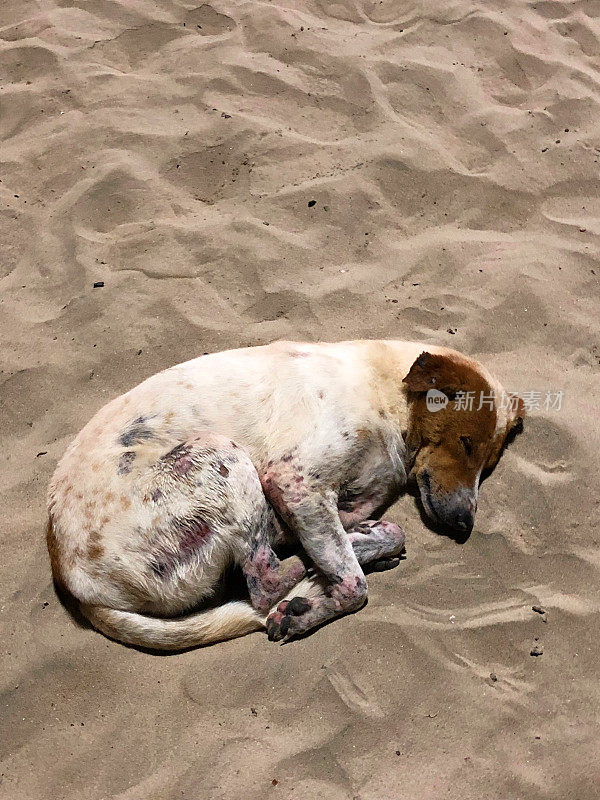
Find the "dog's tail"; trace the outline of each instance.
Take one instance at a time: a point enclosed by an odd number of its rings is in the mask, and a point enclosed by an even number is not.
[[[107,636],[122,643],[153,649],[168,650],[181,650],[237,637],[264,628],[265,617],[260,615],[250,604],[242,601],[232,601],[221,606],[178,618],[159,618],[108,607],[81,603],[81,611],[97,629]]]
[[[110,638],[123,643],[151,649],[174,651],[205,645],[241,636],[265,628],[266,616],[259,613],[246,601],[232,601],[223,605],[178,618],[163,618],[91,604],[80,602],[81,611],[94,627]],[[316,597],[323,593],[323,578],[314,574],[305,578],[287,594],[285,600],[295,596]]]

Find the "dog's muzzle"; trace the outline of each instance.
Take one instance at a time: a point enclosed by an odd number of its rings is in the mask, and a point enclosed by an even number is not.
[[[474,491],[466,487],[461,487],[451,492],[445,492],[440,488],[436,486],[434,481],[428,473],[423,473],[417,477],[421,498],[425,511],[434,521],[465,533],[470,533],[473,529],[475,513],[477,508],[477,503]]]

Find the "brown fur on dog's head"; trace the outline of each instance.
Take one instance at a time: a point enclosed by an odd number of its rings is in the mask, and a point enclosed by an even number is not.
[[[523,401],[515,395],[506,396],[508,408],[501,407],[503,389],[482,366],[457,353],[432,354],[424,351],[416,360],[403,380],[410,408],[409,425],[406,435],[406,445],[413,459],[411,475],[416,478],[426,513],[433,519],[463,531],[471,531],[477,504],[478,488],[481,472],[494,468],[509,434],[521,424],[525,413]],[[432,411],[427,406],[427,392],[437,390],[448,398],[446,405]],[[473,396],[472,409],[467,401]]]

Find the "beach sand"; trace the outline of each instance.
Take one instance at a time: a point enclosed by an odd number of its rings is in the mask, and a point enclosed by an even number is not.
[[[150,0],[4,0],[0,9],[1,168],[0,429],[2,438],[0,796],[9,800],[259,800],[439,800],[595,800],[599,794],[600,520],[599,492],[600,6],[599,2],[367,2],[359,0],[284,2]],[[46,484],[71,439],[101,405],[162,368],[210,351],[285,339],[329,340],[384,337],[447,344],[477,357],[533,404],[523,434],[508,448],[495,472],[482,486],[475,530],[463,545],[426,528],[412,496],[403,497],[387,514],[407,531],[407,557],[396,570],[371,576],[367,607],[283,648],[260,633],[185,654],[161,657],[118,645],[74,621],[54,593],[44,540]],[[547,393],[563,392],[562,408],[544,408]]]

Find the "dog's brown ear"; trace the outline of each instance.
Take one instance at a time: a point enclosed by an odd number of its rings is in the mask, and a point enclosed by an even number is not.
[[[448,356],[423,352],[412,365],[407,375],[403,378],[403,382],[411,392],[424,392],[434,388],[446,393],[455,393],[467,386],[469,377],[468,369]]]

